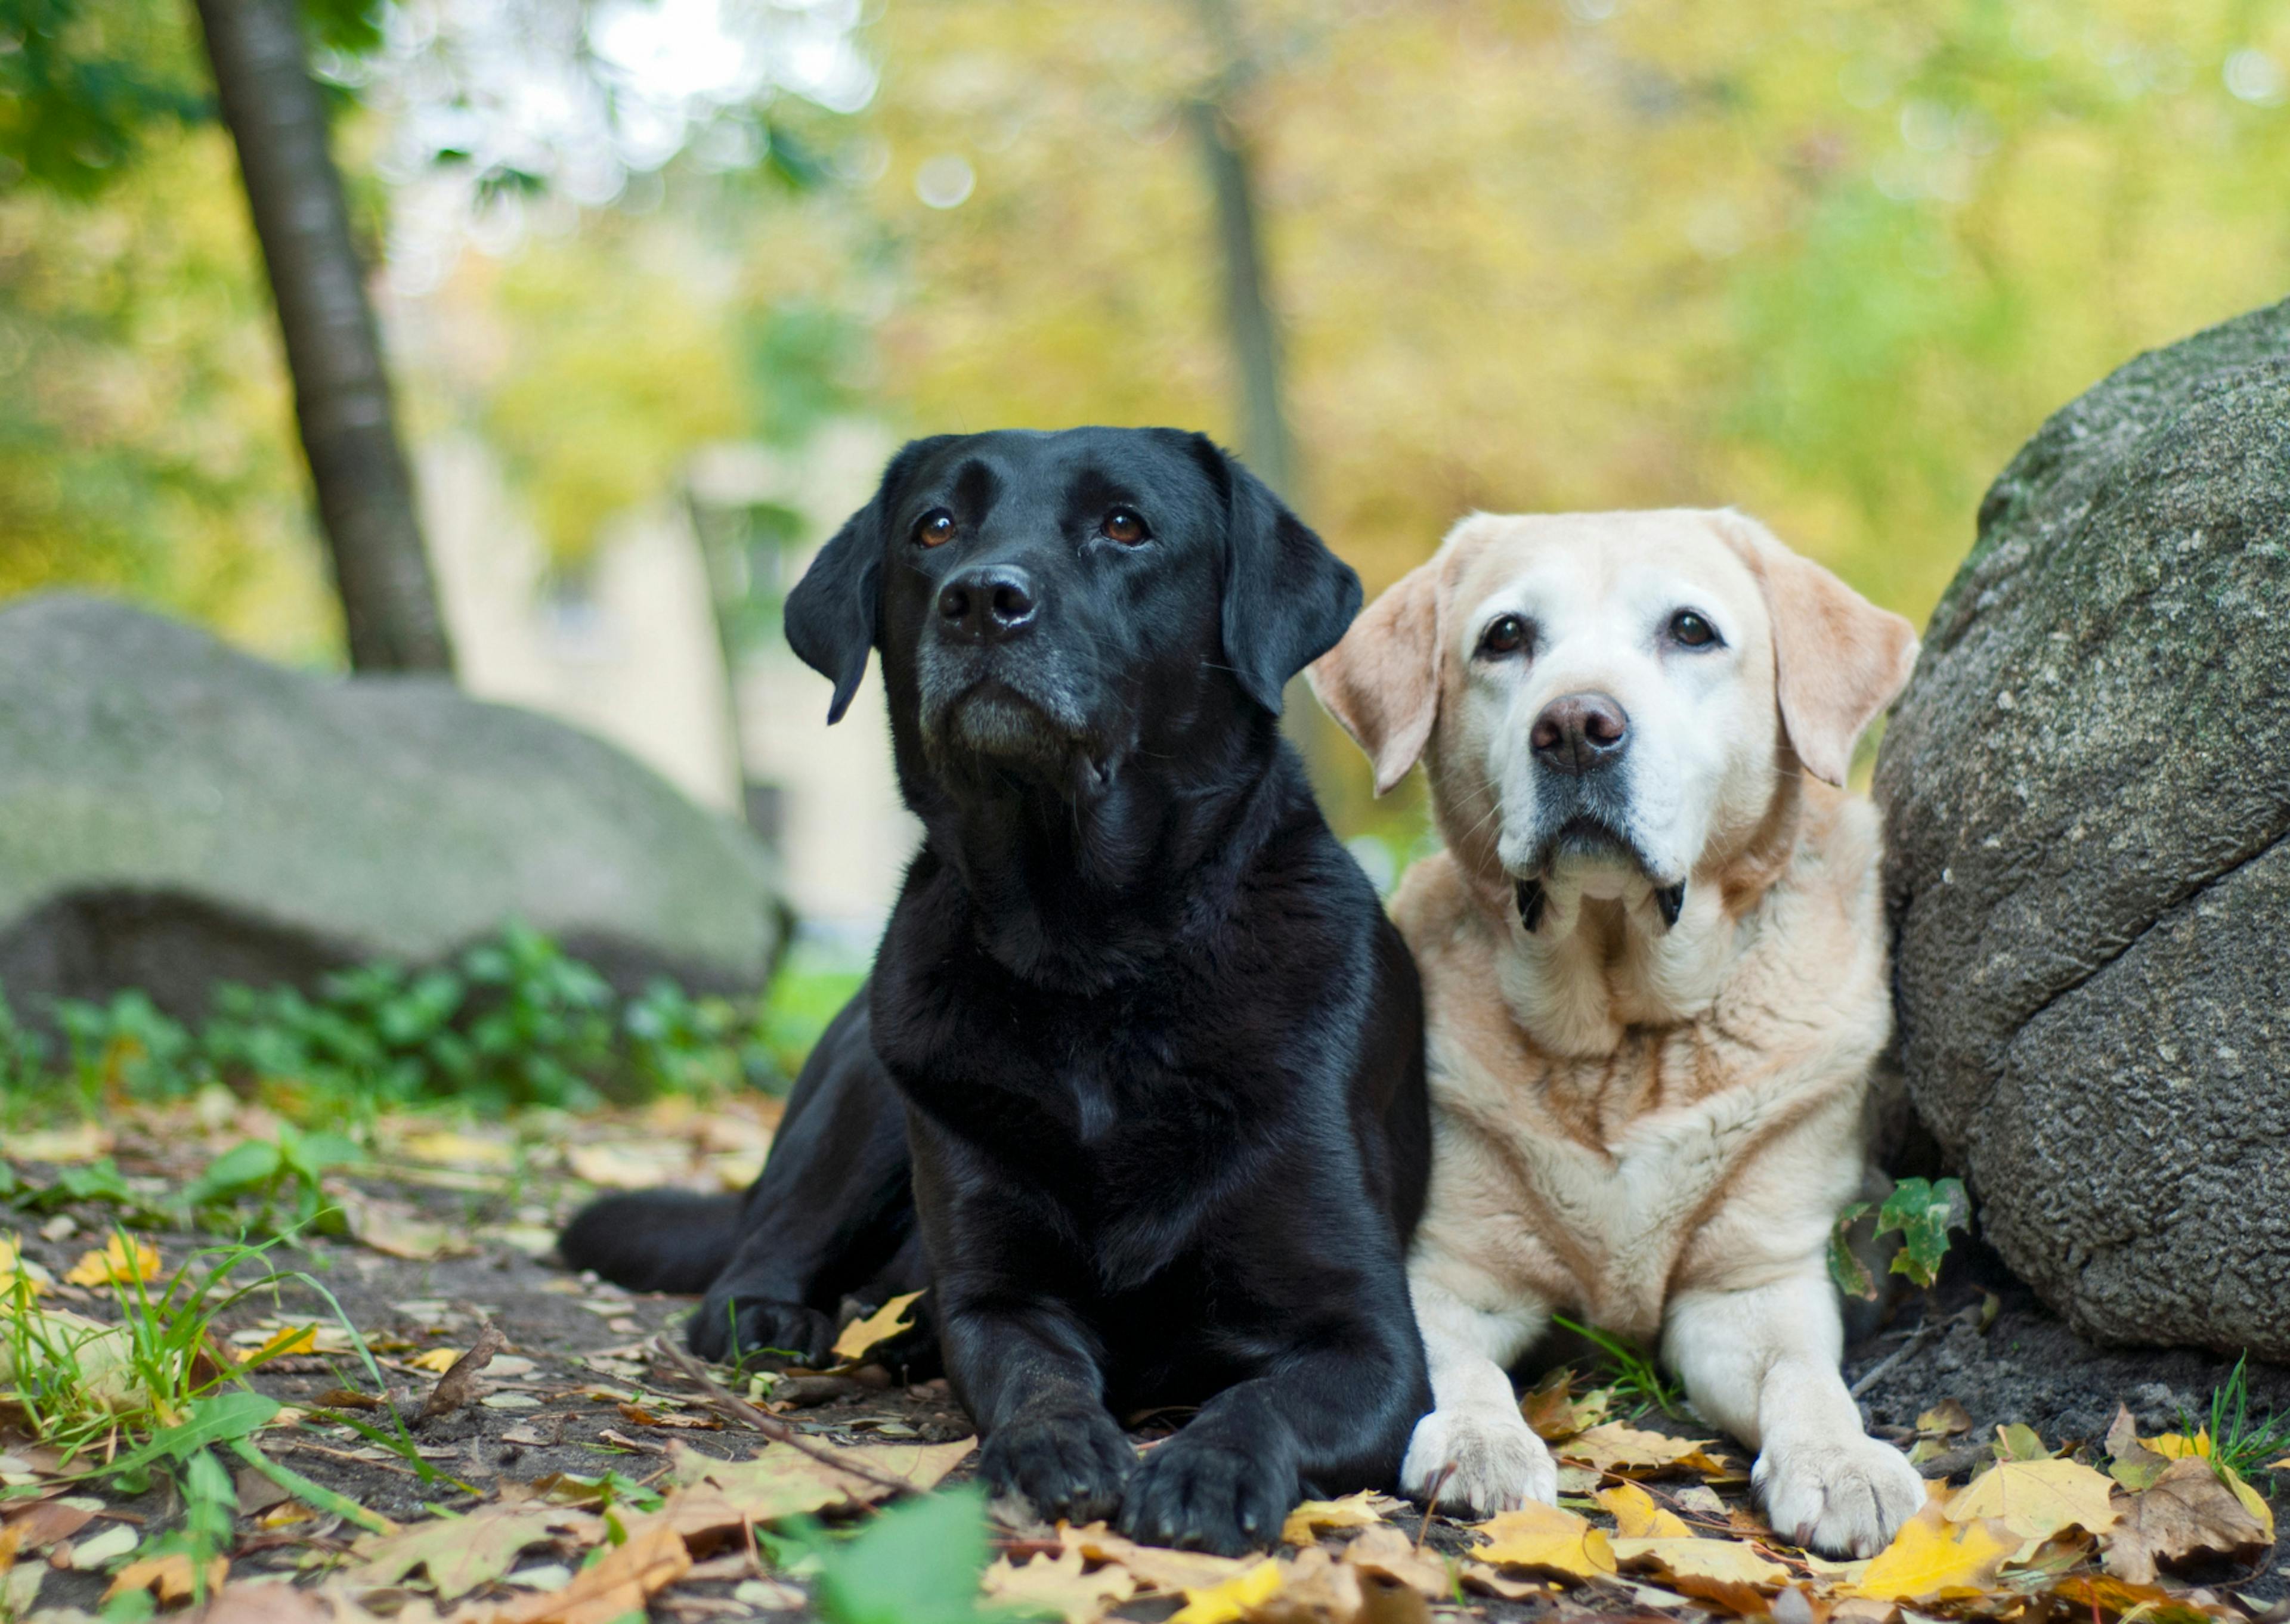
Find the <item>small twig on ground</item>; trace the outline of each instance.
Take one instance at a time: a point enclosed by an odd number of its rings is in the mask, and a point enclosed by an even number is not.
[[[703,1400],[726,1415],[743,1423],[773,1441],[784,1443],[806,1456],[901,1494],[914,1492],[915,1484],[861,1465],[845,1453],[813,1443],[800,1432],[726,1390],[698,1360],[662,1335],[654,1339],[653,1348],[701,1390]]]
[[[291,1452],[310,1453],[340,1461],[412,1476],[420,1476],[419,1473],[394,1462],[363,1456],[318,1444],[301,1438],[292,1438],[285,1441],[276,1446]]]
[[[1456,1470],[1456,1463],[1450,1461],[1444,1465],[1435,1480],[1414,1543],[1414,1549],[1420,1556],[1428,1535],[1429,1526],[1436,1512],[1440,1496],[1448,1482]]]
[[[1929,1318],[1912,1332],[1899,1348],[1872,1367],[1849,1387],[1849,1395],[1855,1399],[1862,1397],[1892,1370],[1914,1355],[1931,1339],[1957,1324],[1977,1324],[1980,1309],[1978,1304],[1958,1314],[1942,1318]]]
[[[464,1407],[475,1397],[476,1379],[484,1369],[507,1345],[507,1339],[496,1325],[488,1321],[482,1328],[475,1344],[448,1367],[428,1396],[413,1423],[416,1428]]]

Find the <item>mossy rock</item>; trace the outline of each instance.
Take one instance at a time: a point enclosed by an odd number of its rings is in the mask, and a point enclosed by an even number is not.
[[[742,992],[761,987],[781,942],[785,919],[768,857],[744,828],[693,804],[649,769],[596,738],[533,712],[473,700],[436,678],[330,678],[287,670],[234,652],[202,631],[103,599],[52,594],[0,609],[0,991],[36,1020],[48,1000],[141,987],[178,1016],[199,1014],[216,980],[300,981],[353,961],[437,962],[515,919],[552,935],[627,989],[663,972],[700,991]]]
[[[1970,1181],[1986,1235],[2016,1271],[2077,1328],[2110,1340],[2196,1345],[2290,1359],[2290,302],[2256,312],[2131,362],[2053,418],[2000,476],[1982,507],[1978,542],[1935,612],[1916,676],[1885,739],[1875,779],[1890,842],[1886,867],[1902,1060],[1918,1111]]]

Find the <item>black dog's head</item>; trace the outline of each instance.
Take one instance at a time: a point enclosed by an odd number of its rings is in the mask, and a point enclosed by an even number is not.
[[[1103,788],[1136,754],[1180,747],[1200,724],[1242,709],[1277,716],[1285,682],[1339,639],[1361,603],[1357,578],[1254,476],[1204,436],[1175,430],[1086,428],[1057,432],[1005,431],[915,441],[892,460],[877,493],[825,548],[788,599],[784,626],[793,651],[837,684],[829,720],[840,719],[862,678],[870,648],[881,651],[901,757],[917,749],[936,780],[989,772],[1044,781],[1072,797]]]

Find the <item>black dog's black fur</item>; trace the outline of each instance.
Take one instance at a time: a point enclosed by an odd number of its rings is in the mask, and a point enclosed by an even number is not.
[[[708,1292],[689,1335],[705,1356],[765,1347],[823,1356],[838,1303],[931,1285],[945,1367],[987,1439],[981,1472],[995,1491],[1020,1490],[1048,1517],[1112,1516],[1135,1538],[1230,1551],[1269,1544],[1298,1496],[1388,1484],[1429,1394],[1402,1264],[1429,1174],[1420,990],[1409,956],[1357,865],[1332,836],[1276,724],[1284,683],[1339,637],[1359,604],[1357,580],[1260,483],[1202,436],[1157,429],[942,436],[908,446],[789,599],[786,630],[796,652],[837,683],[831,720],[845,708],[873,648],[881,650],[901,788],[927,829],[881,944],[871,984],[838,1015],[800,1077],[765,1172],[741,1202],[652,1193],[605,1200],[577,1217],[560,1242],[566,1260],[635,1286]],[[1197,1417],[1139,1465],[1116,1418],[1146,1407],[1198,1404]]]

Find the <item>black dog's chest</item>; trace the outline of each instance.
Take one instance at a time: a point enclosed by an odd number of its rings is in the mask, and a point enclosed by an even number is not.
[[[953,1020],[929,1052],[884,1053],[886,1063],[910,1099],[936,1120],[1030,1177],[1085,1193],[1113,1186],[1132,1197],[1149,1195],[1160,1176],[1183,1178],[1198,1169],[1203,1153],[1234,1135],[1234,1052],[1219,1052],[1188,1031],[1166,998],[1124,1000],[1099,1007],[988,998],[963,1000],[975,1017]],[[991,1055],[990,1065],[973,1064],[973,1055]]]

